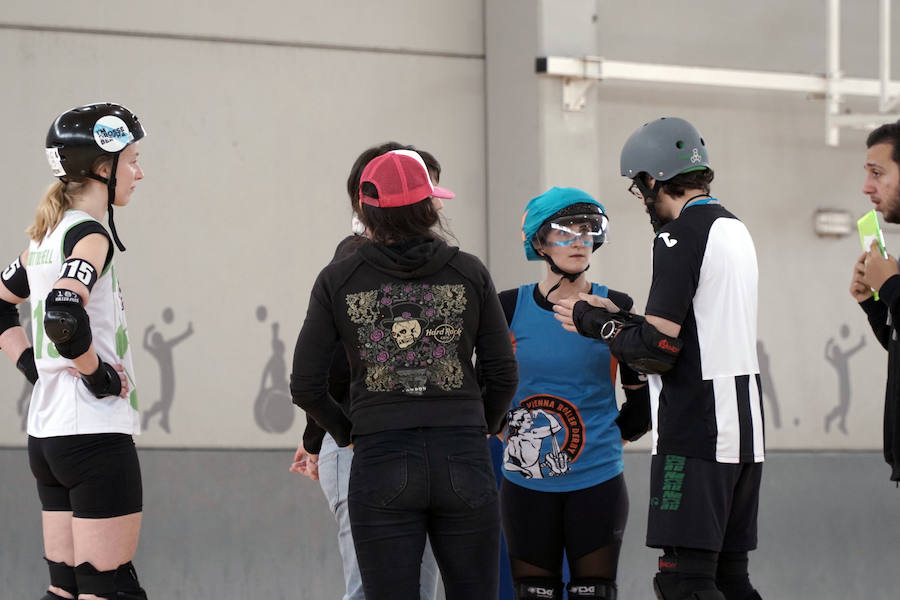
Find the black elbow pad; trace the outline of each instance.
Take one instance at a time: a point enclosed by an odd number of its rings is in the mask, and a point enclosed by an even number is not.
[[[644,320],[625,322],[610,343],[610,350],[614,356],[637,371],[642,373],[661,374],[665,373],[672,369],[676,363],[682,347],[683,343],[680,339],[663,334],[652,325]]]
[[[68,359],[74,359],[83,354],[91,347],[92,337],[89,318],[83,306],[80,295],[68,289],[54,289],[47,295],[44,322],[44,328],[50,340],[54,342],[61,356]]]
[[[20,316],[16,305],[0,298],[0,334],[6,331],[6,330],[20,325]]]

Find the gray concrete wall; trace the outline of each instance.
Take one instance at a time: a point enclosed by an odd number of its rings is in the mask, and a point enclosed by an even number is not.
[[[773,452],[766,466],[760,527],[761,548],[751,559],[764,598],[893,598],[893,510],[897,498],[879,454],[885,357],[845,290],[858,241],[815,238],[811,215],[819,207],[843,208],[859,215],[870,207],[860,193],[864,133],[844,131],[839,149],[824,146],[824,105],[793,94],[605,82],[593,86],[584,112],[563,112],[560,80],[535,75],[534,57],[601,55],[611,59],[810,73],[825,71],[825,5],[820,1],[738,3],[703,0],[684,5],[646,0],[415,0],[222,3],[161,1],[129,4],[7,0],[0,15],[0,121],[6,143],[0,146],[5,201],[0,237],[9,260],[22,248],[35,204],[49,181],[41,144],[52,117],[75,104],[112,98],[137,110],[150,132],[141,149],[147,174],[130,207],[115,214],[128,252],[119,257],[144,409],[158,399],[158,363],[140,342],[150,326],[171,341],[192,325],[195,333],[173,348],[176,370],[171,434],[154,423],[138,441],[145,472],[146,522],[137,564],[156,598],[338,598],[341,576],[331,518],[316,484],[286,474],[304,419],[289,411],[290,426],[276,433],[262,430],[253,415],[260,402],[287,402],[281,386],[312,281],[349,225],[343,184],[352,159],[366,146],[393,138],[434,151],[444,165],[443,183],[458,193],[445,211],[462,247],[486,259],[500,289],[541,278],[541,265],[523,261],[519,229],[525,202],[551,185],[578,185],[602,200],[611,215],[610,240],[593,261],[591,277],[645,301],[649,274],[650,229],[617,170],[619,148],[634,128],[663,114],[682,116],[696,123],[707,139],[717,175],[713,190],[751,227],[760,260],[760,336],[768,357],[767,440]],[[25,459],[17,405],[23,383],[10,365],[0,367],[0,389],[6,390],[0,423],[0,598],[32,597],[45,580],[40,547],[38,506]],[[648,459],[640,444],[626,459],[633,508],[620,570],[623,597],[647,598],[656,553],[643,548]],[[876,76],[876,1],[844,2],[844,69],[850,76]],[[850,378],[847,432],[825,429],[825,416],[839,404],[838,379]],[[829,343],[848,353],[862,338],[867,344],[837,369],[824,358]],[[900,247],[900,229],[887,228],[888,248]],[[854,99],[848,106],[871,111],[873,103]]]
[[[589,274],[595,280],[630,293],[642,307],[649,287],[651,230],[642,206],[626,191],[629,182],[618,174],[619,152],[627,137],[642,124],[662,116],[680,116],[693,122],[705,137],[716,176],[712,192],[748,225],[754,237],[760,268],[759,339],[766,363],[762,377],[772,384],[767,392],[768,446],[774,449],[879,449],[886,354],[872,337],[864,316],[847,292],[850,270],[861,249],[856,234],[838,240],[815,237],[812,217],[818,208],[842,209],[859,216],[872,207],[861,193],[865,131],[843,130],[839,148],[825,146],[825,103],[798,94],[646,83],[598,82],[589,90],[584,111],[563,111],[561,78],[534,76],[533,56],[602,56],[606,59],[814,74],[825,70],[825,3],[811,0],[792,3],[725,3],[705,0],[689,5],[643,1],[624,4],[600,0],[487,2],[488,180],[492,230],[501,233],[488,240],[493,272],[499,290],[542,277],[541,265],[523,261],[518,232],[527,199],[554,185],[580,186],[604,203],[610,215],[609,242],[595,254]],[[877,65],[877,1],[842,3],[843,69],[848,76],[875,77]],[[876,111],[875,100],[854,98],[846,106],[859,110]],[[846,406],[845,432],[833,417],[826,431],[826,417]],[[888,247],[900,245],[899,229],[887,227]],[[839,396],[839,379],[848,380],[849,397]],[[893,65],[900,59],[900,46],[893,44]],[[900,14],[893,12],[894,30],[900,29]]]
[[[145,487],[144,529],[135,562],[152,598],[178,600],[255,597],[276,600],[324,600],[340,598],[342,584],[335,526],[318,484],[287,472],[291,451],[145,450],[140,451]],[[772,453],[765,464],[761,497],[759,550],[751,554],[751,573],[764,598],[840,600],[850,598],[887,600],[896,597],[895,566],[897,488],[888,482],[889,471],[877,453]],[[4,524],[0,550],[0,598],[35,598],[47,580],[40,540],[40,512],[24,449],[0,449],[0,479],[3,483],[0,522]],[[619,584],[622,598],[645,600],[653,598],[649,581],[656,567],[657,552],[644,547],[650,457],[644,452],[627,452],[625,465],[631,509],[620,561]]]
[[[93,12],[64,2],[5,2],[0,19],[0,54],[6,93],[0,95],[0,121],[11,143],[0,148],[0,165],[7,180],[5,214],[0,224],[3,253],[10,260],[27,245],[23,234],[41,194],[51,181],[42,150],[47,128],[58,113],[83,103],[111,99],[133,108],[149,133],[140,146],[145,175],[129,207],[115,211],[118,230],[129,251],[117,257],[136,360],[139,404],[144,411],[159,399],[161,373],[157,361],[142,341],[151,326],[169,343],[192,326],[193,334],[171,349],[176,364],[170,433],[153,421],[140,443],[145,446],[266,447],[295,445],[306,421],[290,404],[286,389],[292,351],[315,275],[331,258],[335,244],[349,232],[350,210],[344,184],[352,162],[363,149],[393,139],[432,151],[444,165],[443,183],[458,194],[445,213],[462,247],[485,258],[484,79],[481,2],[470,0],[453,5],[409,0],[380,3],[265,3],[253,5],[160,3],[133,5],[97,5]],[[21,444],[20,420],[11,401],[2,410],[9,418],[0,420],[0,443]],[[0,368],[0,387],[19,395],[21,376],[8,363]],[[258,423],[259,406],[270,431]]]

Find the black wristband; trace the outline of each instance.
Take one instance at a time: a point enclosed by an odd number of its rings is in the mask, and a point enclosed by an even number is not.
[[[33,386],[38,379],[39,375],[36,366],[33,347],[27,347],[21,354],[17,361],[16,366]]]

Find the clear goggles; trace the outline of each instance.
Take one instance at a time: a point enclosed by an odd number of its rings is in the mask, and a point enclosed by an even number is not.
[[[567,246],[579,241],[586,246],[592,246],[604,242],[607,234],[608,218],[601,214],[587,214],[583,215],[574,215],[556,219],[548,223],[549,227],[545,236],[546,243],[559,246]]]

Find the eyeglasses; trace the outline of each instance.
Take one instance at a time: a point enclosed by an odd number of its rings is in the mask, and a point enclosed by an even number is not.
[[[638,186],[636,181],[633,181],[631,185],[628,190],[633,196],[640,200],[644,200],[643,194]]]
[[[608,222],[605,216],[601,216],[601,218],[587,222],[577,223],[571,223],[567,225],[556,222],[550,222],[550,230],[547,235],[547,243],[552,245],[561,246],[568,246],[578,241],[587,246],[592,246],[597,243],[601,243],[605,241],[607,225]]]

